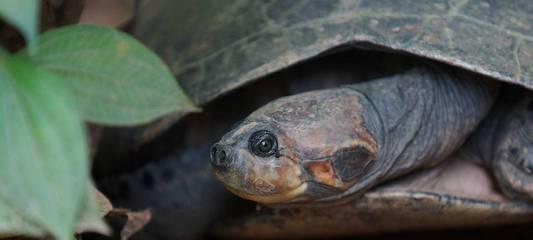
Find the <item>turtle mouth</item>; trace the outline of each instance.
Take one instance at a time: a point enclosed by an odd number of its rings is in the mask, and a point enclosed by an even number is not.
[[[303,183],[289,191],[282,193],[263,195],[251,194],[233,187],[226,185],[225,186],[229,191],[245,199],[254,201],[259,203],[266,204],[275,204],[285,202],[289,202],[304,194],[307,191],[308,185],[305,181]]]
[[[506,202],[510,200],[501,191],[491,172],[479,163],[465,159],[460,156],[454,156],[443,164],[441,164],[434,168],[409,174],[405,176],[391,180],[370,189],[365,195],[389,193],[429,193],[441,196],[452,196],[456,198],[478,200],[492,202]],[[303,199],[310,190],[313,182],[303,181],[301,184],[289,191],[274,194],[262,195],[249,193],[238,188],[233,187],[228,184],[224,184],[229,191],[245,199],[251,200],[259,203],[271,206],[319,206],[325,204],[340,204],[361,196],[360,194],[352,194],[326,201]]]

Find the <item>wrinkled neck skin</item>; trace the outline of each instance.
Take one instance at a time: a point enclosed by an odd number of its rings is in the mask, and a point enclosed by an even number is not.
[[[378,150],[375,168],[361,181],[356,183],[343,193],[328,198],[320,199],[325,201],[342,199],[349,195],[356,196],[362,194],[364,190],[384,181],[420,168],[433,166],[447,157],[459,148],[488,112],[497,96],[498,87],[496,82],[462,71],[447,69],[439,69],[434,66],[425,66],[415,68],[403,74],[359,84],[347,86],[361,95],[360,103],[363,104],[365,125],[378,143]]]
[[[498,154],[500,142],[510,139],[521,141],[527,141],[523,138],[530,134],[519,134],[519,132],[527,129],[527,121],[522,117],[515,115],[520,115],[520,106],[527,104],[527,96],[530,90],[525,90],[520,87],[512,86],[506,86],[498,100],[498,101],[487,116],[461,149],[461,153],[467,158],[475,161],[480,164],[484,164],[488,167],[493,167],[493,161],[497,159],[496,155]],[[520,123],[525,123],[522,125],[518,125],[510,126],[509,123],[514,119],[520,119]]]

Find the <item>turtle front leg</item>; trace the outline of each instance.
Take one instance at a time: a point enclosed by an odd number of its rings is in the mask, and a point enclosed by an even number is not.
[[[533,200],[533,93],[521,90],[515,90],[508,92],[503,96],[493,110],[482,124],[478,130],[465,146],[466,152],[475,154],[490,168],[494,171],[494,175],[502,191],[508,196],[512,198],[520,198],[526,200]]]

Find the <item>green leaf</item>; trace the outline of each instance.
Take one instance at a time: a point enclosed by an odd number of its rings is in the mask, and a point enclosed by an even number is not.
[[[101,220],[107,212],[103,212],[102,207],[98,205],[99,203],[96,196],[97,194],[95,188],[91,186],[82,203],[82,207],[76,224],[76,233],[91,232],[95,232],[107,235],[111,233],[107,225]],[[27,221],[7,206],[3,204],[0,204],[0,239],[18,236],[22,233],[33,236],[45,236],[46,232],[45,232],[33,223]]]
[[[78,98],[84,118],[89,121],[107,124],[131,125],[149,122],[165,114],[176,111],[183,112],[198,111],[179,86],[170,71],[156,55],[136,40],[128,35],[110,28],[87,25],[75,25],[61,28],[44,33],[39,40],[38,52],[32,56],[33,60],[41,66],[62,76]]]
[[[38,32],[38,18],[39,0],[0,0],[0,16],[4,18],[6,22],[7,22],[18,28],[25,38],[31,49],[36,44]]]
[[[89,182],[88,163],[84,129],[75,99],[61,81],[51,74],[33,65],[23,58],[0,55],[0,157],[0,206],[2,206],[0,216],[8,219],[0,219],[2,223],[11,222],[11,226],[6,226],[16,233],[37,234],[41,231],[50,233],[57,239],[63,240],[71,238],[74,228],[87,196]],[[14,220],[13,215],[19,218]]]
[[[0,239],[5,238],[16,236],[20,233],[24,233],[28,235],[36,236],[40,236],[45,235],[45,232],[33,223],[26,220],[12,209],[8,206],[0,202]]]

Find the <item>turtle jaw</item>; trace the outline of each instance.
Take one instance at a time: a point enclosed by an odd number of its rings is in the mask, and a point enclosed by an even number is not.
[[[303,207],[311,206],[312,207],[325,205],[323,204],[333,204],[342,203],[342,199],[333,199],[323,202],[324,196],[337,196],[341,191],[330,186],[312,181],[308,182],[305,182],[293,189],[283,193],[271,194],[265,195],[251,194],[247,192],[225,184],[226,189],[239,197],[272,207],[292,207],[296,206]]]
[[[228,190],[234,194],[242,198],[253,201],[263,204],[270,205],[288,203],[302,195],[306,192],[308,188],[308,184],[304,182],[299,186],[294,189],[289,191],[285,193],[272,194],[268,195],[261,195],[251,194],[232,187],[228,185],[225,185]]]
[[[269,158],[262,158],[252,154],[247,148],[240,148],[237,146],[229,146],[222,141],[214,145],[212,152],[212,159],[211,161],[215,175],[226,187],[231,192],[243,198],[267,204],[283,203],[291,200],[299,196],[307,190],[307,184],[303,181],[300,166],[287,156],[272,156]],[[225,151],[224,156],[225,160],[221,161],[219,156],[221,151]]]

